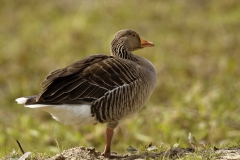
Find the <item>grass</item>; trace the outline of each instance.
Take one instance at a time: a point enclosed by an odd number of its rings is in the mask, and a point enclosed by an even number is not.
[[[188,147],[188,133],[191,132],[199,141],[219,145],[233,142],[240,143],[240,110],[239,106],[240,100],[240,69],[239,65],[240,41],[239,29],[240,25],[240,4],[236,0],[220,1],[209,0],[157,1],[97,1],[91,2],[86,0],[80,1],[75,0],[69,1],[47,1],[43,2],[30,0],[17,1],[9,0],[0,2],[0,63],[0,103],[1,107],[0,118],[0,157],[18,149],[15,139],[19,140],[26,151],[35,151],[52,155],[59,152],[56,141],[61,149],[67,149],[71,147],[80,145],[87,146],[94,146],[99,150],[103,150],[105,139],[105,125],[77,127],[79,126],[65,126],[55,121],[45,112],[28,109],[16,104],[14,100],[18,97],[38,94],[40,90],[40,83],[51,70],[64,67],[69,64],[88,55],[99,53],[109,54],[109,44],[116,31],[127,28],[135,30],[145,39],[154,42],[155,47],[133,52],[152,61],[158,71],[158,79],[156,88],[145,108],[135,115],[122,121],[116,130],[113,142],[113,150],[124,153],[128,146],[139,146],[148,144],[152,142],[157,145],[163,143],[167,145],[172,145],[178,141],[181,147]]]

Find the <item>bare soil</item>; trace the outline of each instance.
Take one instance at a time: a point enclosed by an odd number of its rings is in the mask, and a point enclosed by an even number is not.
[[[178,158],[183,157],[189,154],[192,154],[196,151],[192,148],[173,148],[167,151],[157,152],[146,152],[138,154],[139,153],[131,154],[120,154],[112,153],[112,157],[110,159],[129,160],[136,160],[134,159],[142,160],[150,158],[154,159],[157,158]],[[92,147],[88,148],[82,147],[75,147],[77,148],[73,148],[66,150],[63,151],[63,152],[52,157],[51,160],[70,160],[86,159],[91,160],[104,159],[108,159],[101,156],[101,152],[97,151]],[[240,158],[240,148],[231,149],[229,148],[223,149],[219,149],[215,148],[214,150],[204,150],[198,151],[200,155],[204,158],[204,155],[215,155],[215,157],[214,157],[209,156],[214,159],[223,160],[239,160]]]

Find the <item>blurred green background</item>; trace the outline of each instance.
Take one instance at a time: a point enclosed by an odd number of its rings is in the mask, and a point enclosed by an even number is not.
[[[18,148],[15,139],[20,141],[25,151],[35,151],[52,154],[59,153],[57,141],[61,150],[80,145],[88,147],[93,146],[102,152],[105,141],[105,125],[87,126],[82,127],[76,126],[65,126],[52,119],[50,115],[42,111],[29,109],[15,103],[15,99],[22,96],[35,95],[40,92],[40,83],[50,71],[64,67],[88,55],[100,53],[109,54],[109,46],[114,34],[119,30],[128,28],[137,31],[141,37],[153,42],[155,47],[140,50],[133,52],[148,59],[156,66],[158,75],[157,86],[151,98],[145,107],[138,113],[122,121],[115,132],[112,145],[113,151],[124,153],[128,146],[138,147],[146,145],[152,142],[156,145],[164,144],[171,145],[179,141],[181,147],[188,147],[188,133],[191,132],[197,140],[212,144],[221,144],[229,142],[240,143],[240,22],[240,3],[236,0],[173,0],[131,1],[127,0],[119,1],[60,0],[46,1],[24,0],[2,0],[0,4],[0,103],[1,110],[0,115],[0,157]]]

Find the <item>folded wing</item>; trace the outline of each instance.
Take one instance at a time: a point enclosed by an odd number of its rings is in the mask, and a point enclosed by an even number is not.
[[[136,64],[129,60],[125,60],[104,55],[94,55],[85,58],[70,65],[65,68],[56,70],[50,73],[47,77],[41,84],[43,91],[36,99],[35,101],[30,101],[26,104],[82,104],[90,104],[94,101],[102,97],[107,93],[120,87],[131,83],[140,78],[136,73],[137,68]]]

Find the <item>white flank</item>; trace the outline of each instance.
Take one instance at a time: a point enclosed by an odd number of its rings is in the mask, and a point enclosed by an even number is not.
[[[93,124],[97,123],[97,122],[95,118],[91,116],[91,105],[83,104],[73,104],[55,105],[50,105],[36,104],[34,105],[27,105],[24,107],[33,108],[37,108],[47,112],[50,113],[53,118],[58,121],[66,125],[78,125]]]
[[[19,104],[25,104],[28,99],[29,98],[23,97],[19,98],[18,97],[15,101]]]

